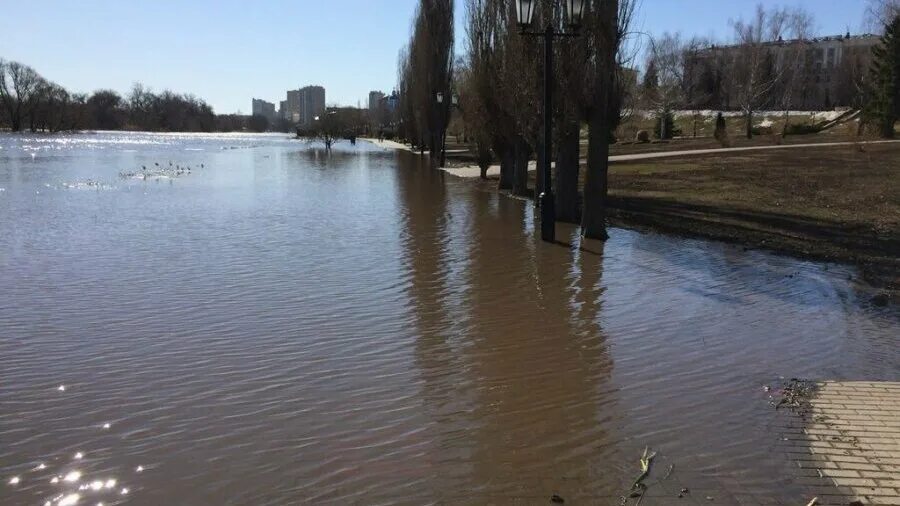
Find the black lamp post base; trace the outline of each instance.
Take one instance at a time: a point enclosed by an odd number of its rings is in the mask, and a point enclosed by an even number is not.
[[[543,241],[551,242],[555,242],[555,199],[552,191],[546,191],[541,193],[539,197],[540,201],[541,215],[541,237]]]

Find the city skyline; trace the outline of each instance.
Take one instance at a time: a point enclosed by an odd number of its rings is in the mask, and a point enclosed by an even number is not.
[[[29,64],[49,79],[73,91],[89,92],[109,88],[125,95],[136,81],[159,92],[165,89],[194,95],[208,101],[218,113],[251,113],[250,100],[257,97],[278,104],[285,91],[311,82],[328,89],[329,105],[366,106],[369,92],[376,89],[388,94],[395,88],[397,54],[409,38],[409,19],[416,3],[412,0],[364,2],[360,0],[338,0],[330,10],[279,1],[262,2],[248,11],[244,3],[203,1],[184,4],[168,0],[151,5],[94,0],[74,5],[51,3],[7,5],[0,26],[11,40],[30,41],[0,49],[0,57]],[[681,32],[727,40],[731,33],[729,20],[749,16],[756,2],[727,3],[711,0],[694,0],[689,8],[660,0],[643,0],[634,33]],[[763,5],[803,6],[816,14],[816,32],[822,35],[865,32],[863,0],[837,3],[824,10],[816,0],[761,1]],[[465,1],[456,4],[456,54],[463,51]],[[283,20],[290,20],[290,26],[276,28]],[[139,20],[123,25],[120,19]],[[81,29],[90,24],[91,31]]]

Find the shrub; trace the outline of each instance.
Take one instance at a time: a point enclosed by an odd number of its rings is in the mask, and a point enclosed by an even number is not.
[[[727,127],[725,119],[723,113],[719,112],[716,117],[715,122],[714,136],[717,140],[721,141],[723,137],[727,137]]]
[[[752,135],[771,135],[773,132],[773,128],[770,126],[756,126],[751,128]]]
[[[726,122],[723,114],[719,112],[716,117],[715,123],[714,138],[724,147],[730,147],[731,143],[728,135]]]
[[[671,111],[665,111],[655,118],[654,127],[654,137],[661,139],[670,139],[676,136],[680,136],[682,132],[675,125],[674,116]],[[664,122],[665,126],[665,134],[663,137],[661,130],[661,126]]]
[[[640,143],[646,143],[650,142],[650,133],[646,130],[639,130],[636,134],[635,138],[635,142]]]

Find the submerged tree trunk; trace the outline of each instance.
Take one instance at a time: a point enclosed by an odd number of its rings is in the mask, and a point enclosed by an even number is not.
[[[504,143],[495,150],[500,160],[500,177],[498,185],[498,189],[503,190],[507,190],[512,189],[514,176],[513,176],[515,161],[514,150]]]
[[[609,142],[611,122],[610,114],[601,107],[593,107],[588,119],[589,135],[588,156],[585,177],[583,207],[581,224],[582,234],[585,238],[602,239],[607,239],[606,226],[606,211],[607,201]]]
[[[517,195],[528,196],[528,164],[530,152],[530,148],[523,137],[517,135],[514,146],[514,155],[515,159],[514,163],[513,180],[513,193]]]
[[[557,221],[572,223],[578,223],[578,194],[579,156],[579,137],[578,124],[574,123],[560,129],[556,160],[555,183],[556,215]]]

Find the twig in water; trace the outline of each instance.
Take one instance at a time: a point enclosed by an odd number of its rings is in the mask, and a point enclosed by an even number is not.
[[[675,466],[674,462],[672,465],[671,463],[666,473],[662,479],[662,480],[666,480],[669,478],[673,471]]]

